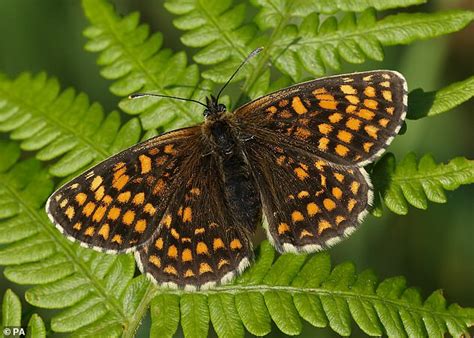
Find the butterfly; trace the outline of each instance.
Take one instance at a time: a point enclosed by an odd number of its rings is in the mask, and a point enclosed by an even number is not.
[[[396,71],[380,70],[327,77],[301,83],[258,98],[231,112],[213,95],[206,99],[203,124],[168,132],[126,149],[88,170],[53,193],[47,202],[46,209],[50,219],[64,235],[86,247],[109,253],[134,252],[139,269],[159,285],[195,290],[229,282],[251,264],[253,259],[252,238],[262,220],[269,240],[279,252],[313,252],[326,249],[351,234],[366,215],[373,199],[373,190],[369,176],[363,167],[381,155],[401,128],[407,111],[407,85],[403,76]]]

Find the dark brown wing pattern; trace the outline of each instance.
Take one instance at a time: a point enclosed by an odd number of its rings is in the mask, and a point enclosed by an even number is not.
[[[230,212],[230,208],[225,199],[225,189],[221,177],[211,154],[203,157],[191,168],[187,168],[189,172],[182,175],[187,178],[183,185],[177,189],[165,212],[160,225],[160,230],[156,237],[136,253],[136,258],[142,272],[149,274],[153,279],[172,287],[177,286],[187,289],[206,288],[229,281],[238,273],[242,272],[250,263],[253,256],[251,240],[254,231],[240,222],[238,217]]]
[[[180,170],[185,162],[189,162],[191,154],[196,154],[194,147],[200,136],[200,127],[192,127],[168,133],[134,146],[108,159],[87,171],[60,188],[49,198],[46,208],[49,217],[59,230],[72,240],[78,240],[83,245],[100,251],[115,252],[125,252],[143,244],[156,233],[159,219],[163,214],[177,187],[181,185],[183,178],[180,174]]]
[[[256,129],[254,133],[271,133],[283,140],[299,146],[320,157],[337,164],[362,166],[372,161],[382,153],[400,129],[406,114],[407,94],[406,82],[402,75],[393,71],[374,71],[329,77],[299,84],[276,92],[255,100],[239,108],[235,113],[243,125]]]
[[[256,137],[246,145],[246,151],[254,173],[260,193],[267,224],[267,236],[279,252],[312,252],[321,250],[333,245],[353,232],[367,213],[367,209],[372,202],[372,196],[371,185],[367,174],[363,168],[335,165],[313,155],[298,150],[269,143],[268,140]]]

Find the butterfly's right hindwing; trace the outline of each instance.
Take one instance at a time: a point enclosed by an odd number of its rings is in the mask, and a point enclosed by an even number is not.
[[[200,135],[200,126],[167,133],[129,148],[88,170],[56,191],[47,202],[46,211],[59,230],[72,240],[77,240],[92,248],[103,251],[117,252],[126,251],[141,245],[151,238],[156,231],[159,220],[177,186],[181,184],[180,170],[191,157],[200,155],[194,148]]]

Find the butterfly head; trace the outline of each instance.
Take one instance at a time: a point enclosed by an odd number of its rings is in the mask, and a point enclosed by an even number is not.
[[[223,104],[219,103],[217,98],[212,95],[208,96],[210,97],[206,97],[206,108],[203,112],[203,116],[207,119],[215,119],[221,115],[223,113],[227,111],[226,106]]]

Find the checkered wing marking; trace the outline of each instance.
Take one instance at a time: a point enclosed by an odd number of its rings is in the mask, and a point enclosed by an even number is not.
[[[128,251],[146,242],[156,232],[159,218],[166,208],[177,186],[181,185],[179,172],[186,161],[192,160],[191,154],[200,154],[189,146],[195,144],[200,136],[200,127],[192,127],[164,134],[127,149],[95,166],[57,190],[48,200],[46,210],[50,218],[69,239],[79,241],[85,246],[101,251],[117,252]]]
[[[393,138],[399,131],[406,114],[407,92],[406,82],[402,75],[392,71],[376,71],[370,72],[349,74],[324,78],[299,84],[273,93],[253,101],[239,108],[235,114],[248,129],[256,128],[255,133],[273,133],[281,141],[296,145],[332,162],[345,165],[364,165],[381,155]]]
[[[246,143],[246,152],[253,170],[261,195],[265,217],[268,224],[266,229],[268,237],[278,251],[283,252],[312,252],[321,250],[333,245],[354,231],[367,213],[367,209],[372,202],[371,184],[368,176],[363,168],[335,165],[315,156],[304,153],[296,148],[283,148],[276,144],[270,144],[268,140],[256,138]]]
[[[241,272],[249,265],[253,254],[250,238],[254,231],[251,225],[240,224],[238,217],[233,216],[223,197],[225,193],[225,187],[222,181],[212,156],[208,155],[202,158],[189,175],[185,173],[184,177],[190,177],[175,194],[161,221],[160,230],[156,237],[145,246],[136,252],[136,258],[141,271],[149,276],[155,283],[166,286],[189,289],[206,288],[229,281],[237,274]]]

